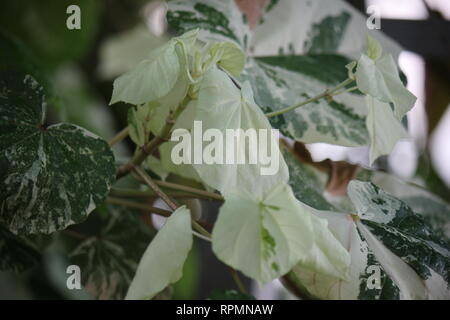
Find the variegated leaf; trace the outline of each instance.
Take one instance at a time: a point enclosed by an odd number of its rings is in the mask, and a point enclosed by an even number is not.
[[[420,216],[412,211],[406,204],[383,191],[371,183],[352,181],[349,186],[349,195],[357,210],[362,222],[370,233],[374,235],[380,242],[412,268],[424,282],[427,290],[427,298],[434,299],[450,298],[450,242],[438,236],[427,222]]]
[[[81,222],[98,205],[102,202],[115,178],[114,157],[107,143],[102,139],[75,125],[62,123],[49,126],[45,124],[46,101],[42,88],[31,76],[19,73],[2,73],[0,78],[0,222],[14,233],[50,233],[64,228],[72,224]]]
[[[351,279],[347,281],[329,279],[318,272],[309,272],[300,268],[294,268],[294,272],[290,275],[291,280],[297,281],[309,294],[319,298],[334,299],[450,299],[449,277],[450,261],[449,241],[438,233],[419,215],[413,212],[406,204],[383,191],[371,183],[352,181],[349,186],[349,194],[358,214],[317,211],[316,214],[327,219],[332,232],[350,252],[352,259],[350,270]]]
[[[111,205],[99,207],[89,218],[90,222],[98,228],[83,240],[69,246],[69,259],[71,263],[80,266],[83,287],[95,297],[99,299],[123,299],[131,282],[141,257],[154,233],[138,215],[138,211]],[[66,241],[70,240],[65,235]]]
[[[198,0],[189,2],[183,1],[170,1],[167,15],[169,23],[179,34],[198,27],[206,40],[222,40],[226,38],[237,43],[253,57],[248,59],[241,80],[249,80],[254,90],[256,103],[266,112],[272,112],[308,99],[339,83],[347,78],[346,65],[350,60],[344,56],[355,58],[365,49],[366,37],[360,30],[365,24],[365,18],[343,1],[335,1],[331,4],[326,1],[287,0],[270,2],[263,11],[261,19],[255,30],[250,31],[246,22],[233,0],[219,1],[209,1]],[[365,122],[367,109],[361,96],[354,94],[343,94],[329,101],[323,99],[316,103],[307,105],[294,111],[270,119],[272,126],[281,130],[283,134],[306,143],[322,142],[347,146],[357,146],[370,144]],[[372,35],[379,40],[385,48],[395,56],[399,54],[399,47],[376,30]],[[298,18],[300,13],[305,19]]]
[[[379,187],[407,204],[415,213],[419,213],[440,235],[450,239],[450,204],[446,202],[437,196],[418,185],[406,182],[390,174],[377,171],[361,170],[358,174],[356,179],[364,181],[370,181]]]

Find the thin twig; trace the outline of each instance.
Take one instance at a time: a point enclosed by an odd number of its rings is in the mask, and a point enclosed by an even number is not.
[[[187,192],[196,195],[200,196],[207,199],[217,200],[220,201],[224,201],[224,197],[219,194],[196,188],[180,184],[158,180],[153,180],[157,185],[163,188],[181,191]],[[136,176],[136,178],[143,182],[144,182],[142,178],[140,176]]]
[[[176,120],[181,113],[185,108],[191,99],[189,95],[187,95],[175,111],[167,116],[166,123],[162,129],[160,135],[155,137],[146,144],[138,149],[133,158],[128,162],[117,169],[116,174],[116,179],[119,179],[124,176],[128,174],[135,167],[140,165],[146,158],[154,153],[160,145],[168,140],[172,129],[174,125]]]
[[[124,199],[121,199],[112,197],[108,197],[106,200],[107,203],[119,205],[140,210],[145,211],[149,213],[156,214],[168,218],[173,212],[166,210],[140,203]],[[211,235],[201,224],[197,222],[192,220],[192,225],[195,230],[192,231],[194,235],[206,241],[211,242]]]
[[[234,268],[229,267],[230,272],[233,279],[236,285],[241,293],[245,294],[249,294],[248,293],[237,272]]]
[[[175,202],[170,199],[168,195],[163,192],[159,187],[146,172],[139,167],[135,167],[133,170],[137,173],[152,190],[173,210],[177,210],[178,206]]]
[[[128,126],[124,128],[118,133],[109,141],[109,145],[112,147],[113,146],[127,137],[129,133],[129,128]]]
[[[354,81],[353,79],[346,79],[346,80],[337,85],[335,88],[326,90],[322,93],[314,97],[308,99],[302,102],[273,112],[267,113],[265,114],[267,118],[277,116],[281,114],[286,113],[300,107],[327,97],[331,97],[334,93],[342,88],[346,87],[346,86]]]
[[[145,211],[151,213],[163,216],[164,217],[168,217],[171,215],[171,211],[151,206],[146,204],[128,200],[111,197],[108,197],[106,200],[107,203],[125,206],[131,208]]]

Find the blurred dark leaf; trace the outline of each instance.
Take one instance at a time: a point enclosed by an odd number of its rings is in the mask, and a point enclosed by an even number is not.
[[[0,27],[22,40],[40,60],[49,66],[55,66],[67,60],[76,59],[85,54],[93,40],[98,29],[99,1],[91,0],[60,0],[56,1],[52,0],[42,0],[38,1],[30,0],[24,0],[20,1],[2,1],[2,7],[0,11]],[[72,4],[79,5],[81,12],[81,29],[69,30],[66,25],[66,21],[70,15],[66,13],[67,7]]]
[[[207,299],[214,300],[257,300],[253,296],[241,293],[238,292],[234,290],[214,289],[211,293]]]

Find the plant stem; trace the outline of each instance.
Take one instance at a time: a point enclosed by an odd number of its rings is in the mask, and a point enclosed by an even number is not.
[[[124,128],[112,138],[109,142],[110,147],[112,147],[113,146],[127,137],[129,133],[129,128],[128,126]]]
[[[167,218],[173,213],[170,211],[155,207],[142,203],[132,201],[128,200],[111,197],[106,198],[106,202],[112,204],[119,205],[131,208],[145,211],[150,213],[159,215]],[[197,230],[192,232],[200,238],[207,241],[211,242],[211,234],[202,226],[197,222],[192,220],[192,225],[195,230]]]
[[[177,210],[178,206],[175,202],[170,199],[168,195],[163,192],[159,187],[146,172],[139,167],[135,167],[133,170],[137,173],[152,190],[173,210]]]
[[[168,182],[160,180],[155,180],[154,182],[158,185],[166,188],[176,190],[183,191],[194,194],[204,196],[211,199],[222,201],[224,201],[224,197],[219,194],[191,187],[184,185]]]
[[[166,217],[168,217],[171,215],[171,211],[166,210],[147,205],[147,204],[131,201],[129,200],[116,198],[112,197],[108,197],[106,200],[107,203],[119,205],[124,206],[135,209],[147,211],[147,212],[159,215]]]
[[[137,173],[154,192],[174,211],[178,209],[178,205],[166,194],[162,191],[159,187],[151,178],[151,177],[146,174],[145,171],[138,167],[136,167],[132,170]],[[192,225],[197,232],[203,236],[209,238],[207,239],[211,239],[211,234],[206,230],[199,224],[194,220],[192,220]]]
[[[230,272],[233,279],[240,292],[244,294],[248,294],[246,289],[239,276],[237,272],[234,268],[229,267]]]
[[[133,158],[127,163],[118,168],[116,172],[116,179],[120,179],[122,177],[128,174],[134,167],[138,166],[150,155],[154,153],[159,146],[163,143],[168,140],[169,136],[177,118],[185,108],[191,99],[188,94],[175,111],[167,116],[166,123],[162,129],[160,135],[156,136],[146,144],[138,149]]]
[[[140,190],[124,188],[111,188],[110,195],[114,197],[127,198],[154,198],[158,196],[151,190]],[[211,197],[204,195],[187,192],[180,191],[166,190],[163,186],[162,190],[171,197],[176,198],[189,198],[202,199],[211,200]],[[157,180],[154,180],[155,183],[159,184]]]
[[[219,194],[196,188],[180,184],[158,180],[153,180],[155,184],[163,188],[175,190],[182,191],[196,195],[206,199],[218,200],[219,201],[224,201],[224,197]],[[142,181],[143,181],[142,177],[138,176],[137,178],[138,178]]]
[[[266,117],[270,118],[271,117],[277,116],[281,114],[283,114],[308,104],[312,102],[314,102],[326,97],[331,97],[336,92],[354,81],[354,80],[349,78],[337,85],[335,88],[326,90],[322,93],[314,97],[308,99],[300,103],[272,112],[266,114]]]
[[[339,95],[343,93],[351,92],[357,90],[358,88],[359,87],[356,86],[346,89],[330,94],[330,96],[334,96]]]

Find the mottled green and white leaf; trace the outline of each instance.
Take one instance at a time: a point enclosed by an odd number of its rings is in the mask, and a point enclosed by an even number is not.
[[[366,48],[366,32],[379,41],[387,52],[391,52],[396,57],[401,53],[401,47],[379,30],[368,30],[366,26],[367,17],[343,0],[316,0],[312,1],[306,0],[275,0],[268,1],[262,16],[251,37],[250,46],[255,56],[264,56],[290,54],[309,54],[335,53],[358,59],[360,55]]]
[[[357,210],[363,224],[380,242],[412,268],[424,282],[427,290],[427,299],[444,299],[450,297],[450,249],[449,241],[440,237],[434,231],[430,225],[420,216],[412,211],[406,204],[383,191],[371,183],[352,181],[349,186],[349,195]]]
[[[85,289],[95,297],[99,299],[123,299],[131,282],[141,257],[154,233],[139,216],[139,211],[113,205],[99,207],[89,218],[90,232],[83,241],[71,242],[72,238],[65,235],[69,253],[69,259],[71,263],[80,266],[82,283]]]
[[[276,111],[297,104],[322,93],[328,88],[335,86],[348,77],[345,66],[349,61],[343,57],[331,55],[313,56],[268,57],[249,61],[243,73],[243,79],[249,80],[254,90],[256,103],[267,113]],[[347,93],[337,96],[331,102],[324,99],[311,103],[287,113],[270,118],[271,125],[279,130],[285,135],[294,139],[307,143],[323,142],[347,146],[356,146],[368,144],[368,134],[365,124],[366,108],[362,108],[364,101],[360,95]]]
[[[45,120],[46,102],[42,87],[31,76],[17,73],[2,73],[0,77],[0,195],[0,222],[14,233],[50,233],[64,228],[69,225],[83,221],[96,206],[102,203],[115,178],[114,156],[106,141],[75,125],[62,123],[46,127]]]
[[[175,0],[168,3],[169,9],[167,13],[167,19],[168,23],[179,35],[194,29],[199,28],[199,39],[206,41],[232,41],[238,44],[243,48],[246,48],[248,42],[249,32],[245,15],[239,10],[234,1],[202,0],[185,1],[181,0]]]

